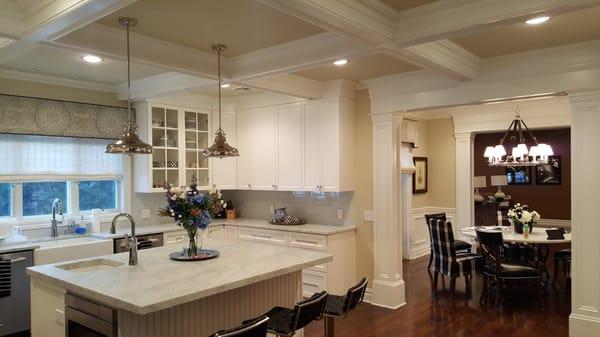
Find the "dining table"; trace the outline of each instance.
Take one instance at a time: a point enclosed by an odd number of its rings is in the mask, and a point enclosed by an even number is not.
[[[560,244],[571,244],[571,233],[564,233],[563,238],[557,239],[551,238],[547,235],[546,230],[555,230],[558,228],[544,227],[534,227],[526,238],[524,234],[515,232],[512,226],[473,226],[461,229],[460,232],[467,237],[476,239],[476,228],[488,231],[501,231],[504,243],[522,246],[528,246],[533,248],[535,252],[535,256],[534,261],[537,266],[545,277],[543,277],[543,284],[547,285],[550,278],[547,265],[547,261],[550,250],[550,246]]]

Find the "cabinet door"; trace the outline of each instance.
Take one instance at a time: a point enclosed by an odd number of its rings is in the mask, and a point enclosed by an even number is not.
[[[322,130],[320,146],[322,151],[323,168],[322,183],[323,191],[328,191],[330,192],[339,190],[340,161],[339,160],[340,153],[339,134],[339,105],[337,100],[323,100],[321,108],[321,124]]]
[[[308,191],[315,191],[322,182],[322,169],[321,130],[321,114],[318,102],[308,102],[304,104],[304,185],[304,189]]]
[[[302,176],[302,112],[300,103],[278,106],[277,118],[277,189],[286,191],[301,190],[303,181]]]
[[[276,121],[275,107],[270,107],[266,108],[260,108],[238,111],[238,139],[240,155],[238,162],[238,189],[265,190],[272,190],[275,183],[275,163]]]
[[[236,185],[237,179],[236,175],[237,171],[237,157],[227,157],[222,159],[216,158],[210,158],[212,179],[211,184],[212,185],[219,189],[226,190],[236,189]],[[222,111],[222,127],[226,135],[228,143],[232,146],[237,147],[236,120],[235,111]],[[214,134],[218,128],[219,122],[219,116],[218,111],[212,111],[212,131],[209,137],[209,146],[213,144],[214,140]]]

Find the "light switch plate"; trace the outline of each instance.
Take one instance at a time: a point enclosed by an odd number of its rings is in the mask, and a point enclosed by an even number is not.
[[[343,220],[344,216],[344,212],[342,208],[338,208],[337,211],[337,219],[339,220]]]
[[[56,323],[57,323],[62,326],[66,325],[65,324],[65,316],[64,311],[63,311],[59,309],[55,309],[55,315]]]
[[[150,209],[142,209],[141,212],[141,219],[150,219],[151,217],[151,213]]]
[[[365,210],[364,213],[364,221],[374,221],[374,212],[371,210]]]

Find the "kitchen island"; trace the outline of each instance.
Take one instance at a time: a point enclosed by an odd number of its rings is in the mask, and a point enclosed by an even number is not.
[[[239,325],[241,321],[261,314],[278,305],[290,307],[301,298],[301,269],[332,261],[331,255],[323,252],[267,245],[250,242],[209,240],[207,247],[221,251],[217,259],[195,262],[178,262],[170,260],[168,256],[177,247],[169,246],[139,251],[139,266],[129,266],[127,253],[63,263],[31,267],[27,272],[31,279],[32,337],[53,337],[64,336],[64,319],[65,295],[69,294],[114,308],[118,313],[118,336],[124,337],[137,336],[157,337],[178,336],[207,336],[218,330]]]

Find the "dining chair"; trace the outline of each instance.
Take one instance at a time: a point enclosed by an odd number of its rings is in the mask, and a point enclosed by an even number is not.
[[[293,309],[282,307],[275,307],[265,314],[270,319],[267,323],[267,328],[268,332],[279,337],[290,337],[294,335],[296,331],[301,329],[313,321],[322,319],[328,295],[326,291],[314,294],[309,298],[297,303]]]
[[[455,242],[451,222],[440,219],[433,218],[429,220],[428,227],[432,243],[433,263],[433,269],[434,275],[432,289],[432,296],[437,297],[437,289],[438,275],[446,275],[451,277],[450,287],[453,297],[455,293],[456,277],[465,276],[465,283],[467,290],[467,297],[470,289],[470,277],[476,273],[481,264],[481,256],[470,253],[466,253],[457,255],[455,246]]]
[[[567,274],[567,270],[564,268],[566,259],[567,260],[571,260],[571,249],[564,249],[556,251],[553,255],[554,267],[552,282],[553,285],[556,281],[561,263],[562,261],[563,267],[563,273],[566,279]]]
[[[269,321],[269,317],[265,316],[260,317],[247,321],[242,325],[235,328],[226,330],[222,330],[210,336],[211,337],[267,337],[267,322]]]
[[[454,243],[455,251],[463,253],[467,253],[471,252],[471,244],[461,240],[455,240]],[[435,213],[431,214],[425,214],[426,225],[428,225],[431,219],[439,219],[445,221],[447,221],[446,213]],[[430,234],[430,255],[429,259],[428,268],[430,270],[433,259],[433,254],[432,249],[433,251],[432,238]]]
[[[368,282],[367,278],[362,278],[357,284],[348,289],[347,293],[343,296],[328,294],[326,304],[324,311],[325,320],[324,321],[325,337],[335,337],[335,319],[345,318],[347,314],[363,301]]]
[[[496,295],[495,304],[497,307],[502,296],[503,288],[508,282],[526,282],[531,285],[532,281],[535,286],[537,300],[539,305],[539,297],[541,293],[541,270],[523,263],[502,261],[501,252],[503,248],[503,241],[502,232],[479,229],[476,229],[477,240],[483,254],[484,264],[483,270],[484,286],[480,300],[481,303],[488,293],[492,280],[495,280],[496,290]]]

